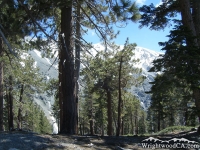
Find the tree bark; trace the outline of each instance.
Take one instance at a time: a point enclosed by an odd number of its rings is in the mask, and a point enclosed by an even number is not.
[[[200,122],[200,89],[196,88],[194,89],[193,90],[193,98],[195,99],[195,103],[197,110],[198,120],[199,118],[199,124]]]
[[[119,76],[118,81],[119,79],[118,83],[119,81],[118,85],[119,83],[118,87],[119,85],[118,89],[119,95],[118,99],[119,97],[118,102],[118,124],[116,136],[119,136],[121,132],[121,116],[122,102],[121,87],[121,77],[122,63],[122,58],[121,56],[120,60],[119,64],[120,62],[119,71]]]
[[[76,16],[77,14],[76,23],[76,33],[75,48],[75,91],[76,105],[77,115],[76,113],[77,117],[76,115],[77,121],[77,125],[79,121],[78,120],[78,103],[79,99],[78,94],[79,90],[79,86],[78,82],[79,78],[80,66],[80,53],[81,49],[80,42],[81,33],[80,28],[81,30],[80,19],[81,21],[80,16],[80,2],[77,0],[77,5]],[[77,133],[78,131],[78,125],[77,127]]]
[[[160,131],[161,123],[161,110],[158,110],[158,115],[157,126],[157,130]],[[160,101],[159,103],[159,108],[162,108]]]
[[[112,119],[112,107],[111,109],[112,106],[111,93],[109,89],[106,90],[107,96],[107,113],[108,121],[107,134],[110,136],[114,135],[113,134]]]
[[[200,36],[200,1],[198,0],[193,0],[192,11],[193,20],[196,33],[198,40],[198,44],[200,47],[200,38],[199,40]]]
[[[0,131],[3,131],[4,130],[3,119],[3,62],[1,59],[0,64]],[[3,45],[2,38],[0,38],[0,58],[4,57],[3,56]]]
[[[12,83],[13,85],[13,80],[12,76],[9,76],[9,103],[10,109],[9,107],[10,112],[9,125],[9,130],[13,130],[14,128],[13,117],[14,119],[13,106],[13,97],[12,92],[13,88]]]
[[[59,118],[60,122],[59,127],[59,133],[61,128],[62,130],[63,126],[62,128],[63,122],[63,99],[62,84],[62,63],[61,58],[62,60],[61,53],[61,49],[59,52],[59,61],[60,59],[59,64],[59,77],[58,75],[59,81],[59,106],[60,110],[59,115],[60,120]],[[60,40],[61,42],[61,37]]]
[[[130,116],[131,124],[131,132],[130,130],[131,134],[134,134],[134,129],[133,118],[133,114],[132,111]]]
[[[90,119],[89,124],[90,122],[90,135],[94,135],[94,119],[92,119],[94,118]]]
[[[20,105],[18,109],[18,129],[21,130],[22,128],[22,100],[24,89],[24,84],[21,85],[20,97],[19,101]]]
[[[80,135],[83,135],[82,130],[82,124],[80,123],[79,125]]]
[[[121,135],[124,135],[124,123],[123,118],[122,116],[121,128]]]
[[[6,102],[7,116],[8,129],[9,131],[9,124],[10,116],[10,112],[9,99],[9,94],[8,89],[9,88],[5,87],[6,91]]]
[[[63,112],[62,115],[62,124],[60,129],[60,133],[69,134],[76,134],[77,132],[77,119],[76,100],[74,96],[75,92],[74,70],[74,59],[72,43],[73,41],[73,37],[72,32],[73,34],[72,23],[72,1],[68,6],[61,8],[61,43],[62,47],[61,52],[61,60],[62,69],[61,84],[62,100],[62,104],[61,108]]]
[[[90,131],[90,135],[94,135],[94,122],[93,109],[93,101],[91,97],[90,102],[90,106],[89,117]]]
[[[190,6],[190,0],[179,0],[179,3],[181,11],[182,22],[184,26],[191,30],[192,34],[192,35],[196,36],[196,32],[192,16]]]

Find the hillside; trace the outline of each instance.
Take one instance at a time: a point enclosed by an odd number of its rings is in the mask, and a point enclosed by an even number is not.
[[[148,83],[153,81],[156,74],[148,71],[152,65],[152,61],[158,57],[159,53],[156,52],[145,48],[140,47],[136,47],[135,52],[135,59],[139,59],[140,61],[135,66],[135,67],[142,68],[143,75],[147,77],[146,78],[142,85],[138,87],[133,87],[130,89],[132,93],[136,96],[137,96],[141,103],[141,105],[144,109],[148,108],[151,99],[149,94],[146,94],[145,91],[149,91],[151,87],[152,86]],[[41,73],[45,76],[47,81],[52,78],[58,78],[58,64],[56,57],[55,55],[55,57],[51,59],[47,58],[43,58],[41,53],[37,50],[34,50],[29,52],[29,53],[33,58],[36,61],[36,65],[40,68]],[[49,119],[54,125],[55,127],[55,119],[50,115],[51,113],[51,106],[54,102],[54,98],[53,97],[49,97],[46,93],[35,93],[35,95],[34,99],[42,108]],[[96,49],[97,51],[101,51],[105,49],[101,44],[94,44],[94,46],[95,50],[91,50],[90,52],[94,57],[96,53]],[[55,134],[57,129],[54,130]]]
[[[194,131],[176,133],[176,134],[158,136],[154,135],[148,136],[122,136],[118,137],[114,136],[79,136],[75,135],[71,136],[65,135],[49,135],[45,134],[41,135],[33,133],[25,132],[20,132],[14,131],[16,132],[0,132],[0,149],[5,150],[31,150],[29,149],[36,150],[77,150],[117,150],[140,150],[144,149],[148,150],[153,149],[152,144],[159,143],[158,141],[170,141],[174,140],[174,144],[183,144],[183,140],[185,142],[184,146],[187,146],[190,144],[186,142],[193,142],[190,145],[194,145],[200,148],[199,144],[200,140],[199,135]],[[147,141],[151,147],[145,149],[142,144],[147,142],[144,141]],[[155,148],[158,150],[163,150],[163,148]],[[188,150],[195,150],[192,148],[188,148]],[[170,150],[170,148],[165,148],[165,150]],[[182,148],[185,149],[187,148]]]

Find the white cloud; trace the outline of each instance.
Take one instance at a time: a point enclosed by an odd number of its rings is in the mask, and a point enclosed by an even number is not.
[[[158,7],[159,6],[163,3],[162,0],[160,0],[160,2],[154,6]]]
[[[139,5],[145,5],[143,4],[147,1],[145,0],[136,0],[135,2]]]

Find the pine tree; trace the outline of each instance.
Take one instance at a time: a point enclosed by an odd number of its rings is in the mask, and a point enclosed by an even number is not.
[[[167,51],[166,52],[162,59],[158,60],[156,66],[157,70],[160,70],[162,65],[166,71],[167,68],[169,72],[177,75],[181,79],[185,79],[193,92],[192,96],[195,101],[196,106],[199,113],[200,106],[200,94],[199,86],[197,83],[199,79],[198,73],[199,71],[199,58],[198,60],[199,54],[199,24],[198,26],[199,18],[200,6],[199,4],[200,2],[195,0],[173,1],[166,1],[160,6],[156,8],[154,7],[148,7],[146,6],[141,9],[144,13],[141,27],[142,26],[151,24],[151,29],[162,29],[169,23],[169,19],[167,17],[171,19],[171,17],[173,18],[176,13],[179,12],[181,13],[181,21],[175,21],[176,25],[174,29],[169,36],[169,41],[164,43],[164,42],[159,44],[165,48],[162,49]],[[149,18],[154,15],[153,19]],[[161,10],[162,7],[166,9]],[[158,22],[160,18],[161,22]],[[200,115],[198,112],[198,117]]]
[[[59,40],[61,47],[59,70],[62,74],[60,74],[59,78],[59,82],[61,83],[59,96],[60,100],[60,126],[61,132],[65,133],[75,134],[77,129],[77,107],[75,95],[75,88],[74,69],[74,65],[71,63],[74,63],[73,48],[73,37],[72,37],[74,29],[72,26],[74,22],[71,19],[73,15],[72,8],[79,5],[84,18],[83,20],[89,19],[85,22],[81,22],[84,26],[91,27],[97,30],[105,44],[107,44],[108,32],[111,39],[115,37],[112,28],[110,27],[110,23],[116,23],[116,21],[124,21],[127,19],[133,20],[139,16],[137,9],[134,4],[132,4],[128,1],[120,1],[118,4],[117,1],[92,1],[66,1],[68,2],[60,1],[49,1],[44,3],[43,1],[26,1],[21,0],[17,1],[8,1],[6,9],[12,12],[12,18],[21,18],[19,19],[15,19],[15,23],[17,23],[12,26],[19,30],[18,34],[16,34],[16,37],[19,36],[21,41],[21,37],[25,37],[27,35],[35,36],[36,40],[28,41],[32,45],[30,47],[34,48],[36,47],[45,52],[45,56],[49,54],[50,49],[47,43],[53,41],[57,42]],[[72,125],[71,123],[67,124],[66,121],[72,120],[69,118],[73,118]],[[11,41],[16,42],[16,38],[10,37]],[[109,12],[109,15],[106,15],[106,13],[102,13],[103,8],[105,12]],[[65,28],[65,25],[69,25],[69,28]],[[66,47],[69,52],[67,55],[66,51]],[[8,30],[10,35],[11,33],[12,30]],[[69,96],[66,97],[66,90]],[[71,107],[67,104],[71,104],[74,106]],[[58,34],[62,35],[58,39]],[[102,4],[106,4],[106,6],[102,6]],[[68,107],[67,111],[63,111]],[[78,35],[77,33],[77,39],[79,39]],[[22,46],[29,44],[22,44]],[[9,23],[5,21],[1,22]],[[103,26],[99,26],[100,23]],[[3,27],[7,27],[5,24]],[[47,32],[48,29],[52,29]],[[86,23],[91,22],[88,24]]]
[[[0,60],[0,131],[3,131],[4,130],[3,123],[3,104],[4,106],[3,99],[3,60]],[[0,58],[2,58],[3,51],[3,47],[2,38],[0,38]]]
[[[118,105],[121,110],[121,112],[117,111],[118,116],[122,117],[122,102],[123,104],[122,96],[131,85],[135,85],[141,82],[142,82],[142,76],[140,75],[141,71],[140,70],[133,67],[133,64],[137,61],[132,59],[135,44],[130,44],[127,42],[124,47],[121,51],[118,46],[114,45],[113,44],[113,48],[116,50],[105,52],[100,52],[94,57],[96,58],[91,58],[86,55],[86,58],[85,63],[89,65],[83,69],[82,73],[84,76],[84,81],[88,81],[84,84],[86,84],[88,88],[91,88],[91,93],[95,92],[102,93],[100,94],[105,93],[105,97],[107,105],[107,120],[108,124],[107,131],[108,135],[113,135],[113,126],[114,116],[113,112],[116,112],[115,107],[112,105],[115,103],[114,100],[115,99],[118,101],[115,97],[120,93],[118,89],[122,90],[121,93],[121,101],[120,105]],[[123,58],[123,66],[121,63],[121,75],[120,80],[121,88],[119,85],[119,67],[121,58]],[[120,134],[122,133],[118,131]],[[100,103],[99,106],[101,105]],[[121,120],[120,123],[121,125]],[[117,128],[117,123],[116,126]]]

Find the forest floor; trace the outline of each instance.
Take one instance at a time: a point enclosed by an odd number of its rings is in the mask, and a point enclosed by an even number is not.
[[[199,146],[197,149],[200,149],[200,138],[196,131],[185,132],[168,134],[169,135],[163,135],[139,136],[122,136],[118,137],[114,136],[76,136],[60,135],[38,134],[28,132],[20,131],[13,131],[11,132],[0,132],[0,150],[144,150],[142,149],[150,150],[147,148],[142,148],[141,142],[144,140],[150,138],[148,137],[153,137],[162,140],[169,140],[173,138],[184,138],[188,140],[197,142]],[[191,150],[193,149],[189,149],[187,150]]]

